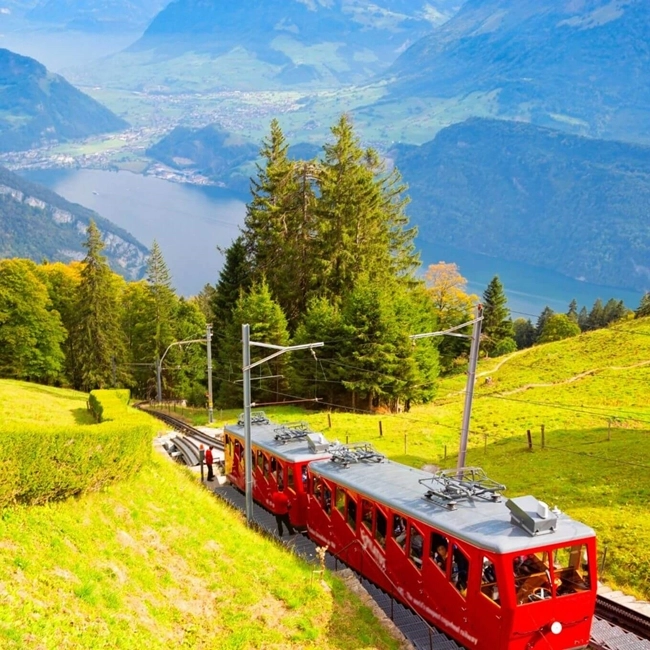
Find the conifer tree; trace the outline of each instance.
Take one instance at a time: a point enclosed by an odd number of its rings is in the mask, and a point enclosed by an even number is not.
[[[545,325],[548,320],[555,312],[548,306],[545,307],[540,314],[536,323],[535,330],[536,335],[535,337],[537,341],[541,335]]]
[[[577,323],[578,321],[578,305],[576,299],[573,299],[569,305],[569,310],[568,308],[567,316],[572,320]]]
[[[483,316],[482,331],[484,340],[482,346],[488,354],[494,354],[507,338],[513,340],[514,332],[509,310],[507,306],[507,299],[498,276],[494,276],[483,294]]]
[[[250,324],[251,340],[283,346],[288,345],[289,339],[286,319],[280,307],[272,298],[267,283],[263,280],[259,283],[253,284],[249,292],[241,295],[237,302],[218,354],[219,372],[224,378],[219,389],[219,400],[222,406],[236,407],[242,405],[243,394],[241,381],[234,383],[242,378],[242,355],[241,326],[246,323]],[[256,374],[260,377],[273,374],[276,378],[271,380],[257,379],[253,375],[251,384],[253,401],[281,401],[288,390],[288,383],[286,378],[289,374],[290,359],[288,355],[282,355],[258,367]],[[268,350],[251,347],[251,362],[269,355]]]
[[[650,316],[650,292],[646,292],[641,299],[638,307],[635,311],[635,318],[640,318]]]
[[[599,297],[594,303],[593,307],[589,314],[588,321],[587,330],[595,330],[601,328],[605,326],[604,312],[604,308],[602,300]]]
[[[176,307],[177,300],[172,284],[171,275],[165,261],[158,243],[154,240],[147,265],[147,283],[149,298],[151,336],[152,334],[152,359],[158,359],[163,354],[169,344],[174,341],[173,324],[172,320]]]
[[[71,333],[72,342],[76,364],[75,375],[73,379],[76,388],[87,391],[112,386],[115,378],[120,379],[120,373],[116,371],[124,357],[124,342],[120,323],[121,317],[119,295],[119,285],[101,252],[104,246],[100,233],[94,222],[90,221],[87,232],[87,239],[84,244],[87,254],[83,261],[76,313],[76,320]]]
[[[247,292],[251,284],[251,267],[247,258],[245,239],[239,235],[225,251],[225,261],[215,288],[211,306],[214,317],[213,323],[215,340],[221,340],[230,321],[241,292]]]
[[[64,356],[61,346],[65,338],[65,332],[58,312],[53,310],[46,286],[37,276],[36,266],[31,260],[15,259],[0,260],[0,376],[44,382],[50,382],[59,378],[63,366]]]
[[[587,310],[585,306],[583,306],[580,311],[578,317],[578,324],[582,332],[587,331],[589,326],[589,316]]]

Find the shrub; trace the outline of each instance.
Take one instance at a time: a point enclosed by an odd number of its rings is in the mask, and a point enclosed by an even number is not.
[[[128,406],[128,391],[97,390],[92,392],[89,401],[102,414],[105,421],[98,424],[69,427],[40,427],[34,424],[10,425],[3,430],[0,447],[0,508],[16,503],[40,504],[100,489],[110,482],[123,479],[135,473],[150,456],[152,438],[158,428],[155,419]]]

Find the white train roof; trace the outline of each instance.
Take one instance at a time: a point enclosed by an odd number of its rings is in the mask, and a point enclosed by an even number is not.
[[[461,499],[450,509],[425,496],[428,488],[420,480],[430,483],[435,477],[430,473],[387,460],[379,462],[362,462],[345,465],[329,460],[310,463],[309,470],[371,500],[382,503],[392,510],[431,526],[442,533],[495,553],[512,553],[547,546],[570,545],[577,540],[593,537],[595,533],[591,528],[557,511],[546,512],[537,517],[537,513],[526,512],[541,504],[533,497],[522,497],[510,500]],[[541,525],[540,534],[534,534],[535,520],[554,522],[552,530]],[[527,530],[522,518],[530,523]]]
[[[325,451],[312,451],[306,438],[283,440],[276,439],[285,425],[268,422],[264,424],[252,424],[251,429],[251,436],[252,444],[268,452],[281,460],[293,463],[298,463],[329,458],[329,453]],[[225,425],[224,431],[234,436],[243,443],[245,434],[243,425]]]

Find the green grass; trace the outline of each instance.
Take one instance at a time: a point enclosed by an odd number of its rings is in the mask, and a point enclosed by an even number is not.
[[[351,650],[363,648],[393,649],[399,646],[377,622],[373,615],[336,577],[328,576],[326,586],[312,572],[314,568],[245,526],[242,517],[221,503],[197,483],[194,475],[156,453],[135,477],[103,486],[99,492],[41,506],[15,506],[0,510],[0,649],[123,649],[133,650],[180,648],[312,648]],[[78,410],[86,411],[86,394],[6,380],[0,381],[0,417],[22,424],[78,425]],[[49,459],[41,458],[45,468]]]
[[[491,477],[507,485],[509,496],[531,493],[592,526],[598,534],[600,550],[608,549],[603,579],[611,585],[643,598],[650,598],[650,516],[646,507],[650,498],[650,402],[647,391],[650,380],[650,318],[621,323],[565,341],[535,347],[501,358],[480,361],[472,413],[467,464],[483,466]],[[392,459],[419,467],[427,464],[451,468],[456,462],[463,406],[466,374],[443,378],[434,403],[413,408],[410,413],[369,415],[333,412],[329,429],[327,412],[309,412],[296,407],[269,407],[264,409],[272,419],[283,422],[305,420],[332,440],[369,441]],[[242,409],[216,413],[218,425],[234,421]],[[206,423],[205,411],[195,411],[191,416],[197,423]],[[528,451],[526,430],[533,434],[533,452]],[[545,428],[545,449],[541,450],[541,426]],[[379,438],[379,421],[383,428],[383,437]]]

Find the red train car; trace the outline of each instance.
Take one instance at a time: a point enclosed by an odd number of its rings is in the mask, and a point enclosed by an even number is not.
[[[578,650],[588,646],[596,596],[596,540],[593,530],[556,510],[552,511],[531,496],[505,500],[499,495],[503,487],[489,480],[478,468],[467,468],[459,478],[456,471],[434,475],[374,456],[366,449],[360,454],[332,451],[332,459],[309,464],[309,499],[307,527],[310,536],[371,580],[413,608],[416,612],[468,648],[479,650]]]
[[[272,423],[263,415],[255,413],[251,428],[253,472],[253,499],[272,512],[274,508],[272,496],[277,489],[278,485],[282,485],[289,498],[290,508],[290,521],[294,527],[305,528],[307,517],[307,467],[310,462],[329,458],[328,445],[321,434],[312,432],[302,423],[281,425]],[[242,423],[235,425],[225,425],[224,430],[226,476],[232,484],[245,492],[245,477],[244,428]]]

